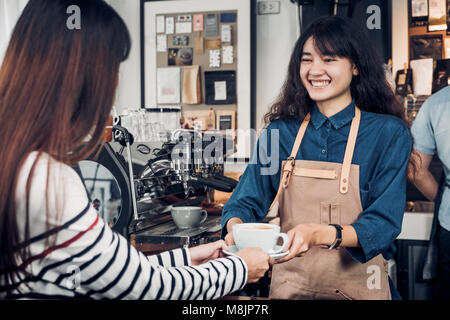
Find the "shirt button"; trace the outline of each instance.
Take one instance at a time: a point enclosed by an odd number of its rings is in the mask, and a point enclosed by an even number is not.
[[[324,149],[322,149],[322,154],[325,154],[326,152],[326,150]]]

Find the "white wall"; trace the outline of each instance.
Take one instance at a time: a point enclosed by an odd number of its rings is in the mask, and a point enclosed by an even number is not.
[[[256,53],[257,59],[256,82],[257,86],[256,91],[256,121],[255,123],[257,131],[263,127],[263,117],[279,93],[287,73],[287,68],[292,50],[298,37],[298,19],[297,6],[290,2],[290,0],[280,0],[280,14],[260,15],[257,16],[257,30],[256,34],[257,48]]]
[[[121,65],[119,73],[119,85],[117,90],[115,104],[114,104],[116,111],[120,114],[122,109],[137,109],[141,107],[140,66],[140,15],[139,11],[140,7],[140,0],[106,0],[119,14],[125,22],[129,30],[132,43],[131,51],[128,59],[123,63]]]
[[[4,54],[6,50],[13,29],[23,9],[26,5],[29,0],[0,0],[0,65],[3,60]]]
[[[409,62],[408,55],[408,0],[393,0],[392,3],[392,50],[393,72],[393,76],[395,77],[397,70],[403,69],[404,63]]]
[[[139,10],[140,0],[106,0],[121,16],[127,24],[132,40],[132,47],[129,58],[121,66],[119,78],[120,83],[117,92],[115,104],[116,109],[119,111],[125,108],[140,108],[140,102],[140,37],[139,39],[140,27]],[[0,63],[3,59],[4,53],[8,44],[13,29],[20,15],[28,0],[0,0]]]

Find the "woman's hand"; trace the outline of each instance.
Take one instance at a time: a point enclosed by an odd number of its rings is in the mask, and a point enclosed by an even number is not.
[[[264,276],[265,272],[269,269],[270,265],[274,264],[274,260],[270,258],[268,254],[264,252],[259,248],[246,248],[236,253],[236,255],[242,258],[247,265],[248,271],[247,283],[252,283],[257,282],[260,278]],[[189,249],[192,265],[199,265],[207,262],[213,259],[224,257],[222,250],[229,250],[223,239],[218,241],[194,247]]]
[[[227,246],[223,240],[219,240],[214,242],[213,242],[202,245],[196,246],[189,249],[191,260],[192,265],[199,265],[207,262],[210,260],[226,256],[222,252],[222,250],[228,250]]]
[[[330,229],[332,233],[334,228],[327,225],[313,224],[300,224],[287,232],[290,242],[287,249],[289,249],[289,254],[282,258],[276,261],[276,263],[281,263],[289,260],[295,257],[300,257],[305,255],[312,246],[319,245],[325,242],[319,237],[325,234],[326,236],[330,232],[323,232],[328,230],[324,230],[324,228]]]

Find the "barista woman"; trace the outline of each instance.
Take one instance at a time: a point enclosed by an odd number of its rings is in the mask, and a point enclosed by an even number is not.
[[[226,295],[261,277],[268,268],[269,257],[260,250],[252,249],[240,252],[238,257],[222,257],[221,250],[226,247],[223,241],[187,249],[179,249],[148,257],[134,249],[126,239],[112,231],[90,204],[81,180],[70,166],[87,157],[98,147],[112,107],[120,63],[127,58],[130,48],[130,38],[124,22],[110,6],[100,0],[30,0],[16,25],[0,71],[0,137],[0,230],[0,298],[18,299],[75,298],[172,299],[211,299]],[[66,24],[68,6],[79,6],[81,29],[69,29]]]
[[[267,134],[260,137],[254,157],[241,178],[237,187],[224,208],[222,225],[228,233],[224,240],[233,245],[232,224],[259,221],[265,218],[274,199],[279,210],[281,230],[288,233],[290,240],[289,253],[273,266],[270,297],[282,299],[389,299],[398,296],[388,277],[386,260],[391,258],[394,252],[394,241],[400,232],[406,197],[406,171],[411,149],[411,138],[402,117],[402,110],[386,80],[381,59],[376,55],[377,51],[358,27],[348,19],[337,17],[324,17],[313,22],[304,32],[297,42],[290,60],[287,77],[280,96],[266,116]],[[277,166],[281,169],[275,174],[267,174],[269,166]],[[278,146],[278,153],[270,146]]]

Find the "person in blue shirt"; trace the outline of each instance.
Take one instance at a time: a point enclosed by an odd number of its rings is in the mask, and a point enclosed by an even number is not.
[[[436,244],[437,250],[436,263],[430,260],[433,269],[424,269],[424,271],[433,270],[431,274],[424,274],[424,279],[435,279],[434,293],[433,298],[450,300],[450,129],[449,125],[450,119],[450,85],[430,96],[421,107],[412,125],[411,130],[414,142],[413,149],[420,159],[420,165],[416,171],[416,174],[409,176],[417,188],[431,201],[436,201],[432,236],[431,241]],[[429,169],[430,164],[436,152],[443,166],[443,174],[440,185],[433,176]]]
[[[322,17],[313,22],[299,38],[292,53],[285,82],[280,95],[265,117],[266,127],[259,137],[251,160],[229,200],[224,206],[222,217],[223,235],[228,245],[233,245],[232,226],[237,223],[261,222],[265,218],[274,199],[278,198],[281,231],[287,232],[290,240],[287,255],[277,261],[273,269],[270,297],[285,299],[401,299],[387,275],[387,260],[391,259],[395,251],[394,240],[400,234],[406,199],[406,171],[411,151],[411,139],[401,104],[397,100],[385,76],[382,60],[362,29],[347,18],[335,17]],[[347,182],[343,167],[350,169]],[[289,187],[280,186],[280,181],[289,183]],[[307,131],[301,133],[303,124]],[[325,171],[324,166],[334,170]],[[329,175],[333,171],[337,176]]]

